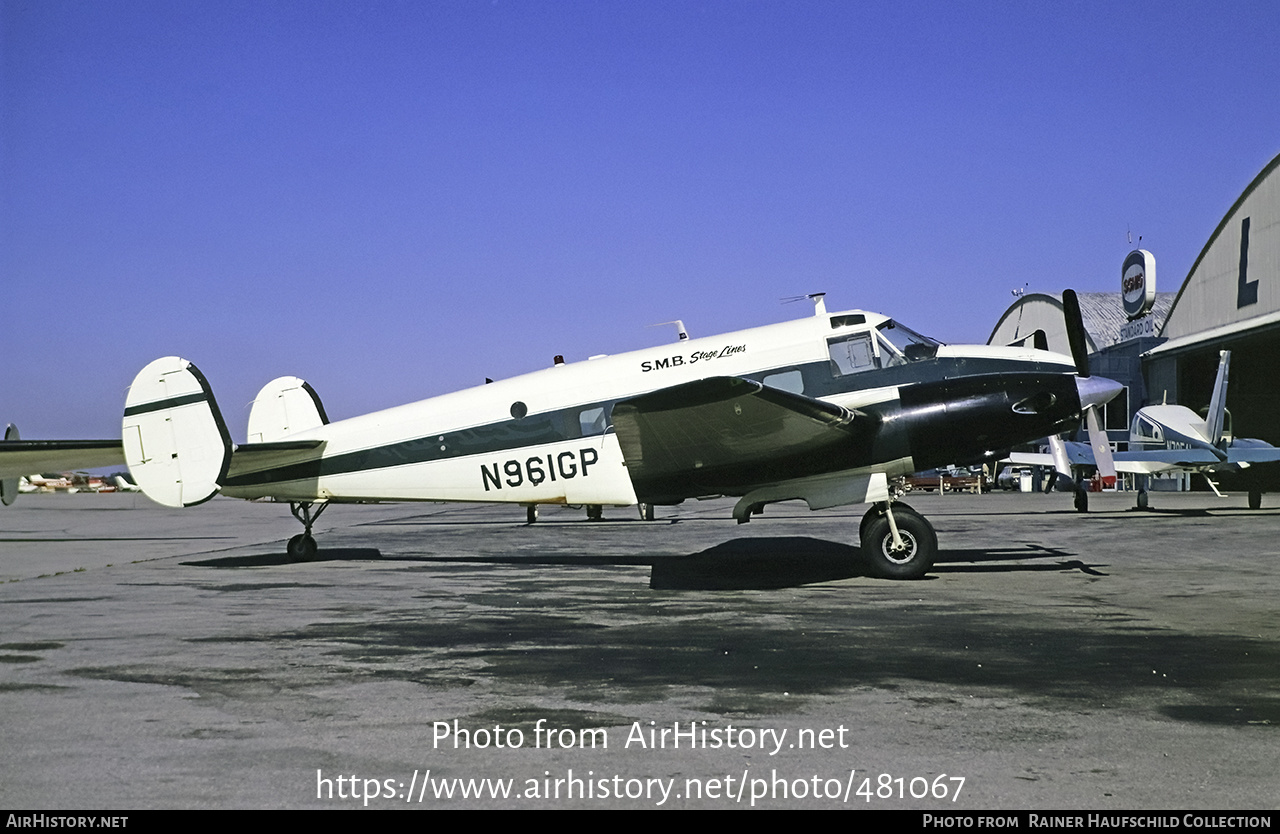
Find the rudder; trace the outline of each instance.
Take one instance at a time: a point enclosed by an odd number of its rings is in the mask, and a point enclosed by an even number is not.
[[[265,385],[255,398],[248,420],[248,443],[268,443],[278,441],[292,434],[325,425],[329,422],[323,406],[318,395],[310,385],[298,377],[288,376],[275,379]]]
[[[232,450],[231,440],[207,380],[195,365],[179,357],[165,357],[149,364],[136,376],[127,396],[122,426],[125,459],[135,483],[150,498],[160,504],[173,507],[188,507],[207,501],[217,493],[228,469]]]

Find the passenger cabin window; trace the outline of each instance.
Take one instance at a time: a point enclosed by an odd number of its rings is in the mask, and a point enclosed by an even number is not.
[[[775,389],[797,394],[802,394],[804,390],[803,377],[799,369],[776,373],[766,376],[761,380],[764,385]]]
[[[843,376],[877,368],[877,360],[870,333],[865,332],[842,338],[829,340],[829,354],[834,375]]]

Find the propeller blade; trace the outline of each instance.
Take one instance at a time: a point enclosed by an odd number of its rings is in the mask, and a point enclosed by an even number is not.
[[[1052,435],[1047,438],[1049,443],[1050,451],[1054,464],[1055,471],[1069,480],[1073,478],[1072,472],[1064,442],[1061,435]]]
[[[1090,444],[1096,465],[1104,486],[1114,488],[1117,478],[1115,464],[1106,433],[1101,426],[1097,408],[1088,408],[1086,412],[1086,420]]]
[[[1072,357],[1075,363],[1077,375],[1083,378],[1090,377],[1088,359],[1087,338],[1080,310],[1078,298],[1074,290],[1066,289],[1063,293],[1063,305],[1065,324]]]
[[[0,480],[0,503],[6,506],[10,505],[17,499],[19,478],[11,478],[9,479]],[[4,434],[4,440],[9,441],[16,441],[20,440],[18,428],[13,423],[8,424]]]

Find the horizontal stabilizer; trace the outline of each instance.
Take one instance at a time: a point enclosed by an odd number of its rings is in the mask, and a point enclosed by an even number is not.
[[[234,455],[260,455],[270,453],[308,451],[319,448],[326,444],[324,440],[314,439],[310,440],[284,441],[264,443],[241,444],[236,446],[234,450]]]
[[[238,445],[234,449],[224,485],[242,485],[245,480],[253,481],[252,474],[267,471],[282,471],[301,472],[299,478],[313,478],[317,476],[320,456],[327,441],[316,439]]]
[[[126,462],[134,480],[147,496],[158,503],[174,507],[192,506],[210,499],[218,492],[221,479],[225,476],[231,457],[230,437],[206,379],[192,363],[178,357],[165,357],[149,364],[137,375],[127,395],[122,428],[122,438]]]
[[[123,465],[124,459],[120,440],[0,440],[0,478],[7,479],[43,472],[56,472]]]

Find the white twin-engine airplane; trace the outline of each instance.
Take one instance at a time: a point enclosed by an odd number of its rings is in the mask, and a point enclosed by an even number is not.
[[[1145,477],[1166,472],[1191,472],[1203,475],[1214,492],[1221,496],[1213,477],[1222,474],[1238,474],[1256,464],[1280,463],[1280,449],[1260,439],[1234,437],[1230,427],[1230,416],[1226,409],[1231,351],[1220,351],[1220,362],[1210,403],[1203,417],[1185,406],[1164,404],[1143,407],[1133,416],[1129,437],[1129,451],[1111,454],[1111,464],[1101,459],[1089,445],[1081,443],[1062,443],[1049,454],[1015,453],[1009,456],[1012,463],[1051,466],[1067,478],[1074,481],[1072,466],[1110,466],[1113,472],[1133,473],[1144,477],[1137,494],[1137,507],[1147,509],[1149,500]],[[1248,488],[1248,501],[1250,509],[1260,509],[1263,491],[1252,484]]]
[[[1077,421],[1083,409],[1108,401],[1121,387],[1108,379],[1078,377],[1072,358],[1032,348],[942,345],[874,312],[827,313],[818,295],[813,317],[742,331],[567,364],[339,422],[329,422],[317,394],[298,377],[282,377],[267,384],[257,396],[249,415],[247,444],[233,444],[205,377],[188,360],[167,356],[140,371],[126,397],[122,452],[137,486],[160,504],[178,507],[196,505],[216,495],[286,501],[306,529],[287,544],[291,557],[308,558],[317,551],[311,524],[332,503],[392,501],[510,502],[528,506],[531,522],[539,504],[587,505],[596,518],[602,505],[640,505],[642,517],[652,518],[652,507],[705,496],[740,496],[732,515],[743,523],[769,503],[801,498],[813,509],[872,502],[860,526],[861,551],[874,573],[891,578],[918,578],[931,567],[938,548],[931,524],[905,504],[893,502],[887,479],[936,466],[998,460],[1012,446],[1043,438]]]

